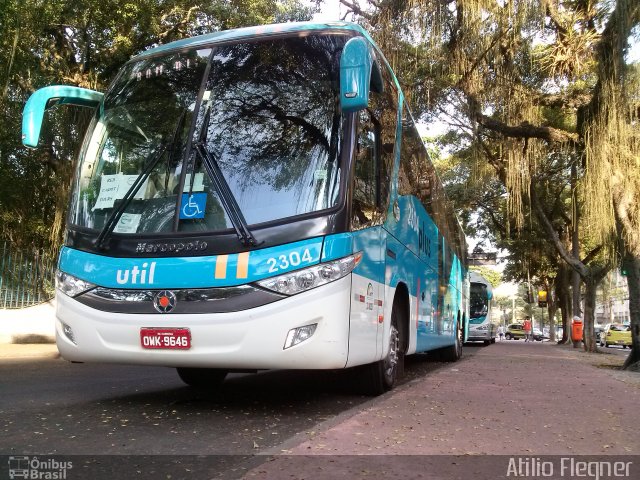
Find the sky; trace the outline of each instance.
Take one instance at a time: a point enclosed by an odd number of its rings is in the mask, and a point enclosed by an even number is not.
[[[321,8],[321,12],[314,15],[313,20],[316,21],[332,21],[341,20],[342,15],[346,14],[347,8],[340,3],[339,0],[325,0]]]

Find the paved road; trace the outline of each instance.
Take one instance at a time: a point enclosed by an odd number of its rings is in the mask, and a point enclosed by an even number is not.
[[[19,455],[41,454],[76,455],[123,454],[163,455],[167,454],[214,455],[252,455],[280,444],[298,432],[313,430],[316,425],[343,412],[376,400],[353,392],[349,379],[343,372],[312,372],[278,371],[247,375],[234,374],[229,377],[220,391],[212,394],[195,391],[182,383],[172,368],[71,364],[61,359],[1,358],[0,367],[0,454]],[[446,365],[426,360],[422,355],[408,362],[405,382],[422,377]],[[466,348],[466,357],[474,356],[479,347]]]
[[[72,457],[75,467],[70,479],[90,477],[79,475],[79,462],[93,478],[210,478],[282,478],[333,479],[339,468],[354,475],[379,470],[372,478],[387,478],[379,472],[400,465],[400,476],[406,478],[404,455],[420,455],[422,460],[435,462],[440,454],[540,455],[558,453],[629,455],[640,450],[640,437],[636,429],[640,384],[636,377],[621,376],[611,368],[622,363],[618,352],[608,355],[588,355],[580,349],[553,346],[548,343],[501,342],[487,347],[480,344],[465,346],[465,358],[457,364],[443,364],[418,355],[408,360],[405,383],[389,394],[373,399],[352,393],[349,378],[340,373],[283,371],[232,376],[217,394],[201,394],[183,385],[172,369],[146,367],[70,364],[60,359],[0,358],[0,455],[84,455],[88,457]],[[458,457],[429,466],[409,462],[406,468],[441,470],[452,464],[464,472],[491,457],[473,459],[470,466]],[[504,465],[484,469],[493,479],[502,478]],[[338,454],[359,456],[323,460],[319,457]],[[359,455],[385,454],[364,460]],[[134,476],[130,473],[136,464],[142,464]],[[263,464],[272,454],[278,457]],[[0,479],[5,465],[0,463]]]

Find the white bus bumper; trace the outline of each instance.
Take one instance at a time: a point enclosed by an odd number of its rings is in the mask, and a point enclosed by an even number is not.
[[[179,315],[165,314],[133,314],[111,313],[93,309],[63,294],[58,294],[56,332],[57,346],[62,356],[69,361],[193,367],[209,367],[235,369],[332,369],[345,367],[348,355],[349,318],[351,274],[340,280],[270,304],[244,311],[228,313]],[[162,327],[189,328],[191,335],[191,348],[187,350],[146,349],[141,346],[140,329],[147,327]],[[317,323],[317,328],[312,337],[290,348],[283,349],[288,332],[294,328]],[[62,322],[72,328],[75,344],[64,334]]]

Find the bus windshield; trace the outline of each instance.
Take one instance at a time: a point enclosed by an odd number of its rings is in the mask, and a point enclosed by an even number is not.
[[[342,116],[339,106],[339,56],[347,37],[336,35],[310,35],[226,44],[213,48],[177,52],[145,58],[127,64],[107,94],[90,127],[81,155],[75,182],[70,224],[100,231],[114,211],[120,207],[113,232],[123,234],[148,234],[176,231],[218,231],[235,227],[224,197],[231,198],[248,226],[329,209],[338,205],[340,180],[339,152],[342,136]],[[213,161],[228,190],[222,195],[209,167]]]
[[[470,294],[470,323],[481,323],[484,321],[488,311],[488,299],[487,288],[485,285],[477,283],[471,283]]]

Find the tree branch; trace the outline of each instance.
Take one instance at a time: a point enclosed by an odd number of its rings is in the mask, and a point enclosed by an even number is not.
[[[545,8],[545,12],[547,16],[561,35],[567,35],[567,30],[562,23],[559,13],[557,9],[557,4],[550,0],[543,0],[542,3]]]
[[[624,66],[624,52],[627,46],[627,41],[634,27],[640,23],[640,2],[634,1],[619,1],[610,17],[597,46],[597,59],[599,67],[598,78],[591,101],[585,110],[585,121],[587,122],[596,117],[600,111],[606,109],[606,85],[619,84],[620,77],[625,70]]]
[[[341,3],[346,6],[354,13],[365,18],[370,21],[373,19],[373,15],[370,14],[364,11],[360,6],[355,3],[350,2],[346,0],[340,0],[340,4]]]
[[[603,245],[599,245],[588,253],[587,256],[581,261],[586,265],[588,265],[593,258],[603,249]]]
[[[477,112],[475,117],[479,124],[485,128],[499,133],[506,137],[526,139],[536,138],[552,143],[564,143],[575,144],[579,141],[577,134],[573,134],[562,130],[547,126],[536,126],[529,123],[525,122],[517,126],[511,126],[492,118]]]
[[[530,197],[532,205],[543,227],[559,254],[567,264],[581,276],[583,280],[589,276],[589,271],[585,265],[568,252],[545,213],[541,205],[534,188],[530,188]]]

